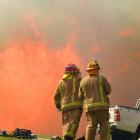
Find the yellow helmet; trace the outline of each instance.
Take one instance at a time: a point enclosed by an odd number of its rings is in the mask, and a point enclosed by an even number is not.
[[[92,60],[88,63],[86,71],[92,70],[95,69],[100,69],[99,63],[95,60],[96,61]]]

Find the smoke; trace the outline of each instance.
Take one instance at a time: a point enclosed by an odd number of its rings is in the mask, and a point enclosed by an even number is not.
[[[27,15],[23,14],[21,19],[23,20],[22,23],[29,27],[23,28],[14,28],[12,31],[13,36],[7,41],[5,49],[1,50],[0,60],[1,62],[1,73],[0,71],[1,79],[0,81],[1,83],[0,87],[1,91],[1,108],[2,112],[1,117],[1,129],[7,129],[12,130],[16,127],[27,128],[32,130],[38,133],[44,133],[51,134],[60,133],[59,128],[60,130],[60,121],[61,123],[60,115],[56,111],[54,107],[54,103],[53,98],[56,87],[64,71],[64,67],[69,63],[75,63],[80,67],[82,60],[78,53],[74,47],[73,43],[75,39],[74,35],[69,38],[69,40],[65,46],[62,46],[62,50],[50,48],[47,43],[43,38],[42,34],[39,29],[40,26],[36,23],[34,19],[32,14]],[[57,125],[55,129],[51,126],[55,119]],[[18,30],[22,31],[21,36]],[[10,117],[10,119],[7,118]]]
[[[69,62],[75,63],[80,66],[81,62],[81,59],[76,52],[72,45],[73,44],[69,44],[60,51],[51,50],[42,42],[37,42],[29,41],[22,44],[24,47],[20,46],[17,42],[10,42],[9,46],[2,52],[0,57],[1,63],[1,73],[0,71],[1,78],[0,82],[1,82],[0,86],[1,92],[1,104],[0,108],[2,112],[1,113],[1,120],[0,118],[1,128],[15,129],[13,128],[18,127],[31,128],[35,131],[40,132],[51,132],[50,127],[52,124],[53,119],[57,120],[56,116],[57,116],[56,112],[54,109],[54,104],[53,98],[56,86],[57,86],[58,82],[62,75],[64,70],[64,66]]]
[[[67,1],[63,0],[59,1],[55,0],[48,1],[44,0],[23,0],[0,0],[0,32],[0,81],[1,113],[0,117],[1,129],[5,128],[11,130],[17,127],[23,127],[31,129],[39,133],[60,134],[61,124],[61,115],[55,109],[53,102],[53,96],[58,82],[63,74],[65,65],[72,62],[80,66],[83,76],[86,75],[85,70],[89,59],[97,59],[101,66],[101,73],[108,78],[112,86],[112,94],[110,98],[112,104],[120,104],[130,106],[134,106],[136,101],[139,96],[139,89],[140,77],[139,73],[140,69],[139,61],[140,57],[140,43],[139,39],[140,35],[140,17],[139,19],[140,12],[139,8],[140,2],[139,0],[131,1],[132,0],[123,1],[119,0],[115,1],[109,0],[89,0],[85,1],[81,0]],[[82,134],[84,130],[84,119],[82,119],[79,134]],[[55,130],[53,126],[56,121]]]

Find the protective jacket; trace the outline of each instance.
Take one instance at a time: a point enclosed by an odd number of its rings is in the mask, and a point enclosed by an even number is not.
[[[82,78],[80,78],[76,76],[72,75],[68,77],[61,80],[60,81],[56,90],[54,98],[55,104],[58,109],[62,108],[61,109],[62,111],[66,111],[66,110],[78,108],[82,108],[83,105],[81,100],[79,96],[78,95],[79,87],[81,79]]]
[[[106,78],[100,75],[89,75],[82,79],[82,80],[80,84],[79,93],[79,97],[82,98],[83,101],[84,99],[84,103],[86,111],[89,111],[95,109],[93,110],[97,110],[108,109],[109,105],[109,101],[107,95],[109,95],[111,91],[111,87],[109,83],[106,79]]]

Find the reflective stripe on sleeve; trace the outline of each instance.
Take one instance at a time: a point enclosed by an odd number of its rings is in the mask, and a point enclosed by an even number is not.
[[[59,90],[60,94],[61,97],[60,100],[61,102],[64,95],[61,85],[60,86]]]
[[[72,83],[72,104],[74,101],[74,96],[76,89],[76,80],[73,76]]]
[[[100,77],[99,75],[99,85],[100,91],[101,101],[104,102],[105,102],[103,92],[102,79],[101,75]]]

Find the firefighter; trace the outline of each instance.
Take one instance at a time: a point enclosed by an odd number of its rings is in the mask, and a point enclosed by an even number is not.
[[[63,136],[64,140],[74,140],[76,135],[76,134],[79,124],[80,119],[82,114],[82,107],[83,105],[81,100],[78,95],[80,82],[81,80],[81,74],[79,68],[74,64],[69,64],[65,67],[65,70],[64,74],[62,78],[59,82],[58,86],[55,93],[54,99],[56,108],[62,112],[62,118],[63,132]]]
[[[98,127],[98,123],[100,127],[100,140],[109,140],[109,100],[108,95],[109,95],[111,91],[111,87],[109,83],[105,77],[100,75],[99,73],[100,69],[99,63],[97,61],[91,60],[88,64],[86,71],[87,71],[88,75],[84,78],[81,80],[79,90],[79,97],[83,100],[85,108],[87,120],[86,135],[86,140],[95,140],[97,125]]]

